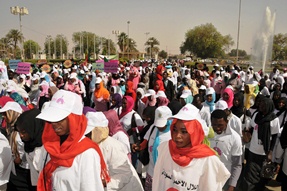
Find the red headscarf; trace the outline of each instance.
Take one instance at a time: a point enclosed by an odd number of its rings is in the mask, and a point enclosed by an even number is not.
[[[156,69],[156,79],[158,80],[162,80],[163,78],[163,76],[162,75],[165,69],[165,67],[161,64],[157,66]]]
[[[119,119],[120,119],[128,113],[132,111],[134,107],[135,102],[131,96],[124,96],[123,99],[126,99],[126,107],[125,109],[123,108],[121,113],[119,117]]]
[[[204,139],[204,132],[202,127],[200,123],[196,120],[193,120],[189,121],[183,121],[184,124],[190,136],[191,143],[191,147],[183,148],[178,148],[176,147],[176,143],[171,139],[169,142],[169,150],[171,154],[172,158],[174,162],[181,166],[186,166],[190,163],[193,158],[201,158],[209,156],[215,155],[215,152],[211,150],[208,146],[202,143]],[[170,131],[172,134],[174,126],[178,119],[174,119],[170,128]]]
[[[165,91],[163,81],[161,80],[156,80],[155,85],[158,84],[159,85],[159,89],[158,90],[154,87],[155,92],[157,93],[159,91]]]
[[[84,138],[80,141],[83,136],[87,126],[87,118],[83,115],[79,116],[71,113],[67,118],[68,118],[70,128],[70,132],[68,138],[60,146],[60,138],[54,131],[50,123],[46,123],[44,129],[42,137],[42,141],[45,148],[50,155],[51,159],[46,165],[41,173],[39,177],[37,186],[37,190],[45,190],[52,191],[51,184],[51,178],[52,174],[59,166],[70,167],[72,166],[74,158],[88,149],[93,148],[97,151],[100,157],[101,169],[101,177],[105,179],[108,183],[111,180],[108,174],[105,162],[103,158],[102,153],[98,145],[88,138]],[[46,183],[45,185],[43,171],[45,174]]]
[[[126,135],[126,131],[123,128],[121,124],[117,115],[117,112],[114,110],[113,109],[103,112],[109,122],[108,124],[109,130],[109,135],[112,136],[118,132],[121,131],[125,133]]]
[[[95,90],[94,94],[95,98],[101,98],[101,97],[105,100],[109,100],[110,94],[108,90],[104,87],[103,82],[102,80],[99,85],[100,85],[100,88]]]
[[[133,88],[133,82],[129,80],[127,82],[127,87],[125,95],[130,96],[135,100],[136,100],[136,93]]]
[[[14,101],[11,97],[7,96],[4,96],[0,97],[0,106],[3,107],[4,107],[4,106],[7,102],[11,101],[15,102]]]
[[[233,106],[234,93],[232,89],[228,88],[226,88],[223,92],[223,93],[227,93],[229,95],[229,99],[227,100],[223,100],[226,101],[229,109]]]

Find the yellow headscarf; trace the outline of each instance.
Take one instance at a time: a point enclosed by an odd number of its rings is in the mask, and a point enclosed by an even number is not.
[[[246,84],[247,87],[248,85],[249,91],[248,95],[247,93],[244,93],[244,105],[247,111],[254,103],[254,102],[256,95],[255,90],[255,86],[251,84]]]

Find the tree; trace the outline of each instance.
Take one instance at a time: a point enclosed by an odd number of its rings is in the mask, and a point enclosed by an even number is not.
[[[158,56],[164,59],[166,59],[168,57],[168,53],[166,51],[162,50],[158,53]]]
[[[148,54],[149,52],[149,56],[150,54],[152,58],[154,53],[158,53],[159,52],[159,48],[156,46],[160,45],[160,43],[155,37],[151,37],[146,41],[145,45],[147,46],[146,50]]]
[[[31,59],[34,57],[31,55],[36,54],[37,54],[38,51],[42,49],[41,48],[40,45],[36,42],[32,40],[28,40],[24,42],[24,54],[25,58]]]
[[[119,47],[121,52],[137,52],[139,51],[135,48],[137,47],[135,40],[131,39],[133,38],[128,38],[128,35],[125,33],[123,32],[118,36],[118,40],[117,44]]]
[[[114,45],[114,44],[111,39],[109,39],[103,38],[102,41],[102,50],[101,54],[106,55],[115,55],[116,53],[116,49]]]
[[[9,60],[11,57],[12,55],[13,57],[13,49],[11,45],[10,47],[9,41],[10,40],[5,37],[4,37],[0,39],[0,57],[5,59],[7,56]]]
[[[202,58],[219,57],[225,55],[224,50],[228,50],[229,46],[233,45],[233,43],[232,39],[230,35],[224,36],[221,35],[214,26],[210,23],[207,24],[198,26],[197,26],[193,29],[187,31],[185,35],[185,40],[182,44],[180,48],[181,53],[183,54],[187,52],[191,55],[193,54],[197,56]]]
[[[238,49],[238,56],[242,57],[246,57],[247,55],[246,51],[244,50],[242,50]],[[236,56],[237,56],[237,50],[236,49],[232,49],[228,55],[233,57]]]
[[[273,41],[273,42],[272,59],[275,60],[284,60],[286,59],[287,51],[287,34],[283,34],[279,33],[280,34],[275,35]]]
[[[24,38],[22,34],[19,30],[13,29],[11,29],[6,36],[6,38],[8,41],[9,46],[12,46],[14,51],[13,52],[14,58],[19,57],[17,58],[21,57],[21,52],[17,51],[17,49],[20,50],[18,46],[18,42],[19,44],[23,39]]]

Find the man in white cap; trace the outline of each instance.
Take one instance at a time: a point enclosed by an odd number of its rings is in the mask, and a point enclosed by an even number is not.
[[[225,111],[225,112],[227,116],[228,121],[228,125],[235,131],[237,132],[240,137],[242,137],[242,124],[240,118],[239,118],[230,111],[232,110],[229,110],[228,106],[226,102],[227,101],[221,100],[219,100],[215,105],[215,109],[217,109]]]

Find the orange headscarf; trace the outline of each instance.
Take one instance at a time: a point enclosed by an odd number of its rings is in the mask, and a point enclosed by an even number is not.
[[[51,159],[45,166],[39,177],[37,186],[37,190],[45,190],[52,191],[51,184],[51,180],[52,174],[59,166],[70,167],[72,166],[74,158],[88,149],[93,148],[96,150],[100,157],[101,169],[101,177],[107,181],[105,182],[109,182],[110,180],[104,159],[103,158],[102,153],[98,145],[88,138],[84,138],[80,141],[83,136],[87,126],[87,118],[83,115],[77,115],[72,113],[67,117],[68,119],[70,128],[70,132],[68,138],[60,146],[60,138],[54,131],[50,123],[46,123],[44,129],[42,137],[42,141],[45,148],[50,155]],[[43,172],[46,172],[44,177]],[[45,176],[46,185],[44,181]]]
[[[176,147],[176,143],[171,139],[169,142],[169,150],[171,154],[172,158],[174,162],[181,166],[186,166],[190,163],[193,158],[201,158],[209,156],[215,155],[215,152],[210,149],[206,144],[203,144],[204,136],[204,132],[202,127],[200,123],[196,120],[193,120],[189,121],[183,121],[184,124],[190,136],[191,143],[191,147],[183,148],[178,148]],[[178,119],[174,119],[170,128],[170,131],[172,134],[174,126]]]
[[[100,85],[100,88],[95,90],[94,94],[95,98],[101,98],[101,97],[105,100],[109,100],[110,94],[108,90],[104,87],[103,82],[102,80],[99,85]]]

